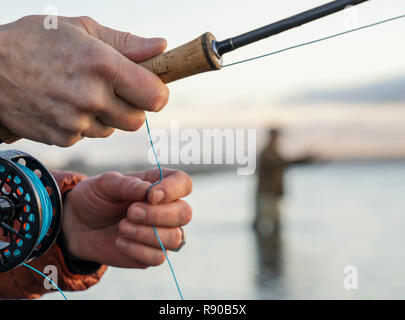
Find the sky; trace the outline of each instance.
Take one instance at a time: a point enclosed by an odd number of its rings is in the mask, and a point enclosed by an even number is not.
[[[284,101],[311,91],[331,90],[348,87],[356,87],[405,75],[405,44],[402,40],[405,30],[405,19],[341,37],[259,60],[188,78],[169,84],[171,96],[168,106],[158,114],[150,115],[152,126],[170,126],[170,120],[176,119],[189,126],[263,126],[272,121],[300,125],[318,122],[335,124],[350,118],[355,122],[365,116],[363,110],[367,110],[366,124],[370,126],[385,126],[386,121],[398,122],[398,115],[405,119],[405,113],[397,104],[384,106],[384,110],[373,108],[367,109],[368,105],[364,105],[359,108],[348,104],[324,103],[321,107],[305,104],[284,106]],[[59,15],[70,16],[88,15],[106,26],[146,37],[166,37],[170,49],[185,43],[210,30],[218,39],[225,39],[325,3],[325,0],[248,0],[199,1],[175,0],[158,0],[148,1],[132,0],[96,1],[58,0],[50,1],[14,0],[2,5],[0,13],[0,23],[8,23],[26,15],[44,13],[44,8],[50,5],[56,6]],[[345,11],[240,49],[224,56],[224,64],[229,63],[344,31],[350,27],[360,26],[396,16],[405,14],[405,0],[371,0],[350,11]],[[87,146],[99,147],[101,142],[87,141],[64,152],[57,149],[59,154],[75,153]],[[24,142],[16,145],[35,150],[31,143]],[[380,125],[382,112],[384,120]],[[397,125],[405,126],[405,121]]]
[[[209,108],[217,104],[243,104],[246,100],[261,104],[274,103],[291,94],[316,87],[328,88],[349,83],[358,83],[397,75],[400,70],[405,70],[405,44],[402,40],[405,28],[405,19],[325,42],[242,65],[226,68],[220,71],[197,76],[171,84],[172,97],[171,104],[185,107],[201,104]],[[209,30],[220,40],[242,33],[325,3],[325,0],[285,0],[281,1],[269,0],[228,0],[218,1],[160,0],[144,1],[134,0],[94,1],[61,0],[47,1],[15,0],[3,5],[0,14],[0,23],[7,23],[29,14],[42,14],[48,5],[56,6],[59,15],[72,16],[89,15],[106,26],[147,37],[161,36],[167,39],[170,49],[189,41]],[[224,57],[225,64],[346,30],[351,21],[356,21],[359,26],[405,13],[405,2],[401,0],[372,0],[356,7],[355,12],[351,11],[336,14],[241,49]],[[351,19],[355,15],[358,19]]]

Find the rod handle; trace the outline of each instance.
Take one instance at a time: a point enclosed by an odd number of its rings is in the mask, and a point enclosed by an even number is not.
[[[213,42],[216,38],[210,33],[208,32],[195,39],[179,47],[163,53],[140,64],[141,65],[155,74],[166,84],[184,78],[197,74],[207,72],[207,71],[218,70],[222,68],[222,58],[218,57],[213,47]]]
[[[213,47],[213,42],[216,38],[210,33],[208,32],[195,39],[179,47],[163,53],[140,64],[141,65],[155,74],[166,84],[171,82],[197,74],[214,70],[218,70],[222,68],[222,58],[219,59]],[[8,144],[12,143],[20,139],[0,123],[0,140]]]

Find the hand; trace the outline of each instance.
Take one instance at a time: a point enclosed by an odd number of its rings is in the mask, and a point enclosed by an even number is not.
[[[112,172],[84,180],[74,187],[68,194],[65,200],[63,230],[66,239],[69,252],[78,258],[113,266],[131,268],[144,268],[161,264],[166,260],[152,227],[155,226],[165,249],[172,250],[176,249],[181,243],[182,233],[180,227],[186,225],[191,219],[191,208],[187,203],[179,198],[186,196],[191,192],[192,186],[191,178],[182,171],[164,169],[164,178],[161,183],[151,188],[145,201],[147,191],[151,184],[160,178],[157,169],[128,175]]]
[[[159,78],[136,63],[146,60],[163,52],[166,47],[166,40],[158,38],[147,39],[104,27],[88,17],[72,18],[58,17],[58,29],[46,30],[43,25],[45,16],[28,16],[17,21],[0,27],[0,123],[17,136],[40,142],[66,147],[71,146],[84,137],[106,137],[112,134],[115,128],[134,132],[141,127],[145,118],[145,111],[159,111],[167,104],[169,92],[167,88]]]

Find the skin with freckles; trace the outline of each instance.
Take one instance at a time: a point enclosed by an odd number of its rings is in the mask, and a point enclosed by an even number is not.
[[[190,194],[192,187],[192,179],[182,171],[164,169],[162,182],[152,187],[147,195],[147,191],[151,184],[159,180],[159,171],[155,169],[126,175],[115,172],[111,172],[84,180],[68,193],[64,205],[64,216],[63,229],[67,242],[68,249],[76,258],[93,261],[108,265],[129,268],[143,268],[159,265],[166,260],[152,227],[155,226],[165,249],[174,250],[179,246],[182,240],[182,232],[180,228],[188,223],[191,219],[192,213],[191,208],[187,202],[180,199]]]
[[[58,29],[46,30],[43,25],[45,16],[29,16],[12,23],[0,26],[0,123],[17,136],[40,142],[66,147],[71,146],[84,137],[106,137],[112,134],[115,128],[130,131],[134,131],[141,127],[145,119],[145,111],[159,111],[167,104],[169,93],[168,89],[159,78],[149,71],[137,64],[163,52],[166,47],[166,40],[159,38],[146,39],[105,27],[88,17],[72,18],[58,17]]]

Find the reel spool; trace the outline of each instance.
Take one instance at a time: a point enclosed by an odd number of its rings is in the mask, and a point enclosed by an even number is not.
[[[60,191],[52,175],[40,162],[28,154],[15,150],[0,151],[0,273],[8,271],[17,267],[24,263],[35,259],[41,256],[53,245],[61,228],[62,216],[62,205]]]

